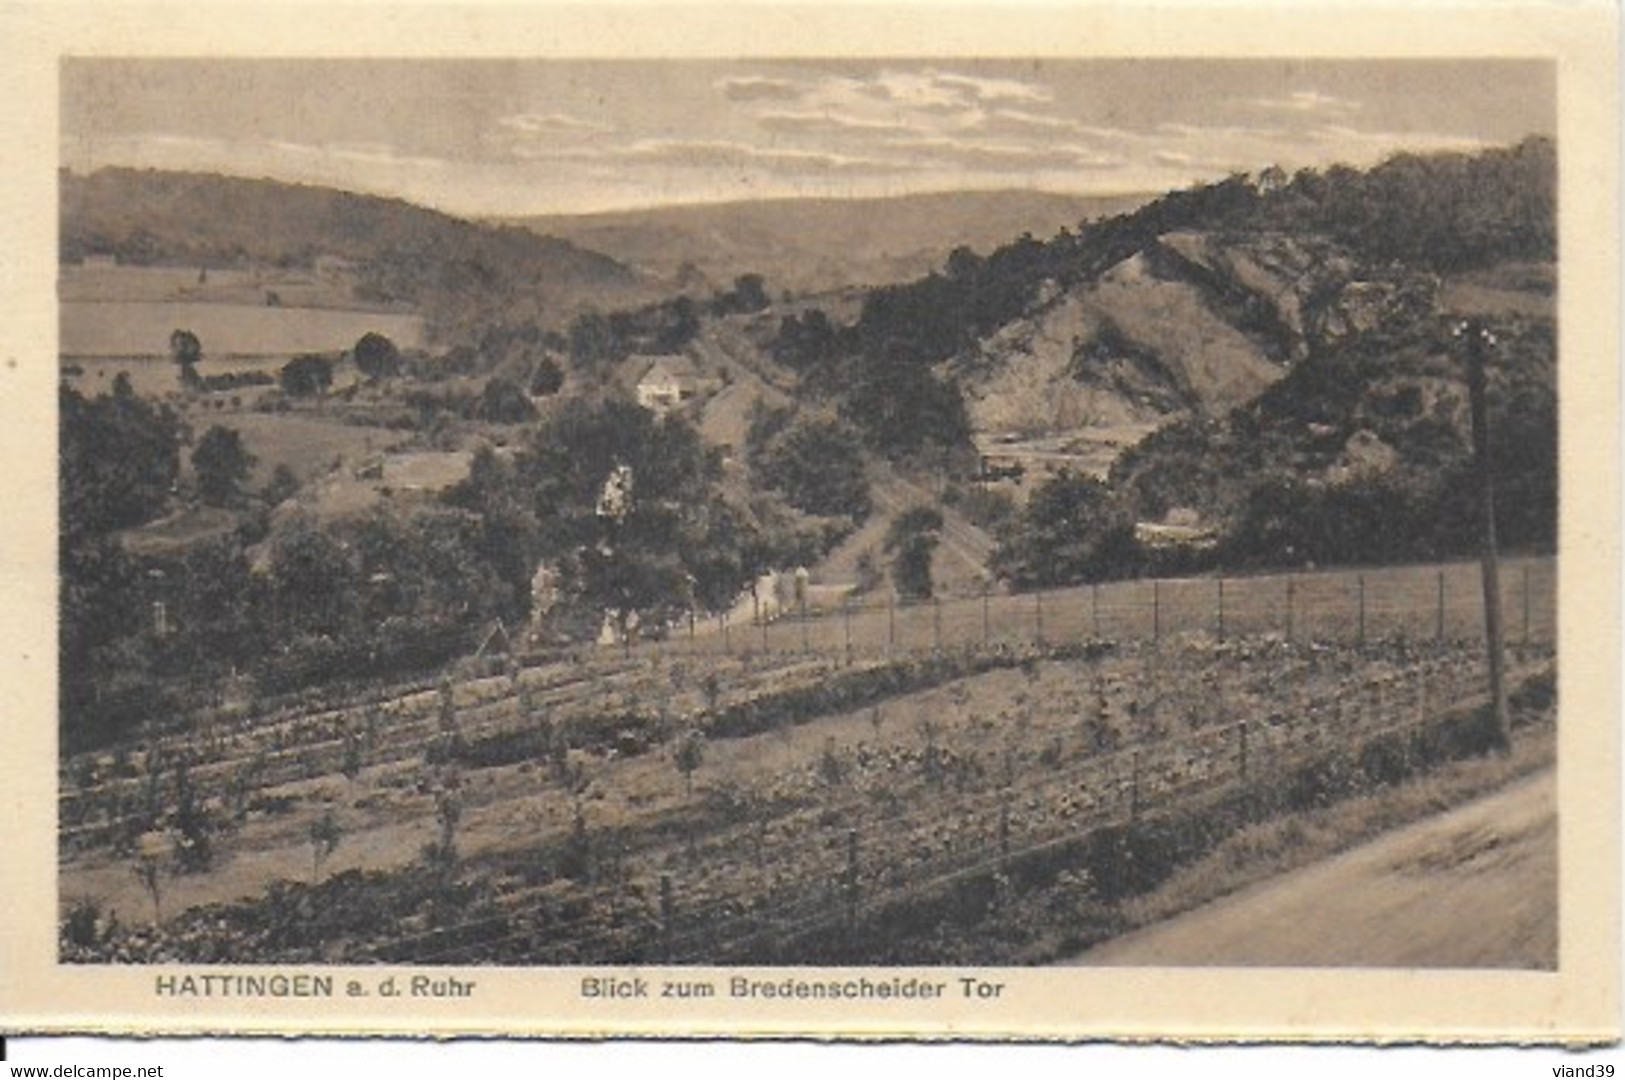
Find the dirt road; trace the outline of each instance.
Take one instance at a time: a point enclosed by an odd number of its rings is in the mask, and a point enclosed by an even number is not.
[[[1554,770],[1548,769],[1488,797],[1396,831],[1325,862],[1274,879],[1160,924],[1106,943],[1068,962],[1073,965],[1216,966],[1339,966],[1555,969],[1557,956],[1557,838]]]

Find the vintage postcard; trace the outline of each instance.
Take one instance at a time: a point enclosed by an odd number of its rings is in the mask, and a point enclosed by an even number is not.
[[[0,1032],[1606,1043],[1619,1037],[1617,13],[1610,7],[1123,9],[1105,6],[478,6],[228,7],[177,23],[170,8],[114,4],[6,8],[5,279],[6,606]]]

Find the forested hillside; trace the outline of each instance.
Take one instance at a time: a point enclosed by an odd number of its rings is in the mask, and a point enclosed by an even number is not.
[[[1555,257],[1555,151],[1549,140],[1535,140],[1476,155],[1400,156],[1366,173],[1339,167],[1287,176],[1275,170],[1170,194],[1128,214],[1042,240],[1025,236],[986,255],[957,250],[941,271],[915,282],[870,291],[857,318],[843,326],[816,309],[784,318],[774,351],[812,393],[833,399],[881,453],[902,458],[936,446],[967,456],[972,433],[1060,434],[1132,424],[1163,427],[1121,461],[1107,481],[1063,476],[1028,500],[1038,514],[1059,497],[1074,527],[1035,547],[1036,521],[1015,520],[996,569],[1017,585],[1226,561],[1378,560],[1460,552],[1467,542],[1460,516],[1467,438],[1460,360],[1449,338],[1455,319],[1478,317],[1499,340],[1492,409],[1507,435],[1501,453],[1509,541],[1548,546],[1555,538],[1555,363],[1551,264]],[[1159,519],[1171,510],[1194,511],[1227,542],[1203,553],[1146,551],[1133,541],[1133,522]],[[1258,519],[1269,512],[1291,519],[1267,526]]]
[[[211,175],[106,168],[87,176],[61,174],[60,256],[67,263],[89,254],[115,255],[123,264],[207,267],[310,266],[319,256],[335,256],[355,263],[364,296],[377,301],[403,301],[423,310],[442,340],[467,340],[495,317],[510,324],[522,319],[559,326],[583,306],[633,303],[649,294],[634,271],[605,255],[523,229],[477,225],[400,201],[319,188]]]

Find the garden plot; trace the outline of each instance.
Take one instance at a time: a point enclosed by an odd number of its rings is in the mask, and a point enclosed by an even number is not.
[[[963,876],[994,870],[1013,853],[1073,840],[1146,814],[1223,797],[1240,783],[1266,783],[1341,746],[1359,747],[1470,698],[1480,681],[1481,654],[1455,646],[1374,645],[1365,649],[1268,640],[1218,642],[1197,636],[1160,645],[1006,649],[847,665],[833,660],[742,658],[713,667],[647,657],[591,668],[563,662],[300,715],[247,718],[198,752],[181,783],[175,770],[127,760],[124,775],[104,777],[69,762],[81,788],[64,792],[63,888],[67,958],[310,960],[537,963],[796,958],[800,941]],[[218,827],[210,866],[165,876],[152,897],[129,868],[143,836],[175,824],[177,800],[206,805]],[[161,756],[197,744],[179,732],[155,744]],[[1542,669],[1550,653],[1520,655],[1519,673]],[[338,832],[336,848],[315,850],[324,820]]]

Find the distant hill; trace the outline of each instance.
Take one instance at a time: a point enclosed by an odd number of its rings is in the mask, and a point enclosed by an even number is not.
[[[474,329],[491,312],[557,326],[583,306],[616,306],[648,299],[651,291],[636,272],[611,257],[530,230],[471,223],[400,201],[310,186],[200,174],[114,168],[83,176],[63,172],[60,193],[60,253],[65,264],[93,255],[115,255],[121,263],[147,266],[310,267],[322,256],[345,261],[358,280],[358,292],[374,302],[405,302],[423,311],[435,333],[444,340]]]
[[[741,273],[761,273],[774,291],[817,292],[850,286],[907,280],[939,267],[955,247],[986,249],[1027,232],[1042,239],[1090,220],[1126,212],[1150,199],[1149,194],[1097,197],[1008,190],[922,194],[880,198],[772,200],[667,207],[609,213],[517,219],[511,223],[606,253],[678,286],[698,290],[727,285]]]

